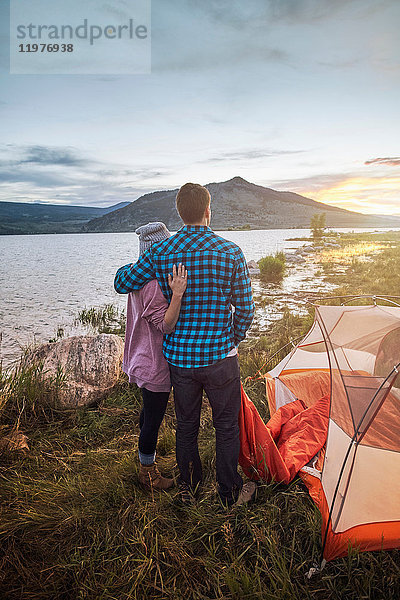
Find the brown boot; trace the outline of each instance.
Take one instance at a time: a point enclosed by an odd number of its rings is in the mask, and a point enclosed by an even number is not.
[[[156,463],[149,465],[140,465],[139,476],[139,480],[141,484],[148,488],[158,489],[163,490],[168,489],[172,487],[174,483],[173,479],[163,477],[159,471],[157,467]]]

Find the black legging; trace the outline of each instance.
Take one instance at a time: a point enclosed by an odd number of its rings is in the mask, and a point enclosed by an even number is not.
[[[153,454],[156,449],[159,428],[164,417],[169,397],[169,392],[153,392],[145,388],[141,388],[143,403],[143,407],[140,416],[140,421],[139,450],[142,454],[149,455]]]

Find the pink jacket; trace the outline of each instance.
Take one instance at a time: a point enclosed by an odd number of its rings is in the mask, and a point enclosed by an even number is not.
[[[129,293],[127,305],[127,317],[123,366],[123,370],[129,377],[129,381],[154,392],[162,392],[169,391],[171,387],[168,363],[164,357],[162,350],[163,334],[172,332],[165,328],[164,319],[168,304],[157,281],[153,279],[138,291]]]

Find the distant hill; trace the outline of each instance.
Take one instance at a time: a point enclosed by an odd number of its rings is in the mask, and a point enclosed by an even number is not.
[[[240,177],[235,177],[225,182],[206,184],[212,196],[212,229],[223,230],[249,225],[251,229],[264,229],[302,227],[308,227],[312,216],[317,213],[326,213],[327,225],[333,227],[380,227],[400,226],[400,218],[366,215],[327,205],[292,192],[278,191],[251,183]],[[152,221],[163,221],[171,231],[183,226],[175,208],[175,199],[178,189],[173,189],[145,194],[129,205],[102,216],[93,219],[83,226],[83,232],[126,232],[133,231],[139,226]]]
[[[99,209],[101,210],[105,213],[103,214],[107,214],[114,211],[129,205],[132,202],[120,202],[120,203],[113,205],[107,208],[103,208]]]
[[[30,203],[0,202],[0,234],[56,233],[81,232],[82,225],[90,220],[126,206],[129,202],[122,202],[106,208]]]

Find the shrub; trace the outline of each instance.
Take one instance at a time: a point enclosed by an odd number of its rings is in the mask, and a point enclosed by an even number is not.
[[[283,252],[277,252],[274,256],[272,255],[267,256],[261,259],[258,264],[260,269],[261,277],[263,280],[269,283],[280,283],[284,277],[286,266],[285,256]]]
[[[324,231],[326,227],[326,216],[325,212],[320,214],[314,214],[311,220],[310,225],[311,233],[314,240],[319,240],[323,237]]]

